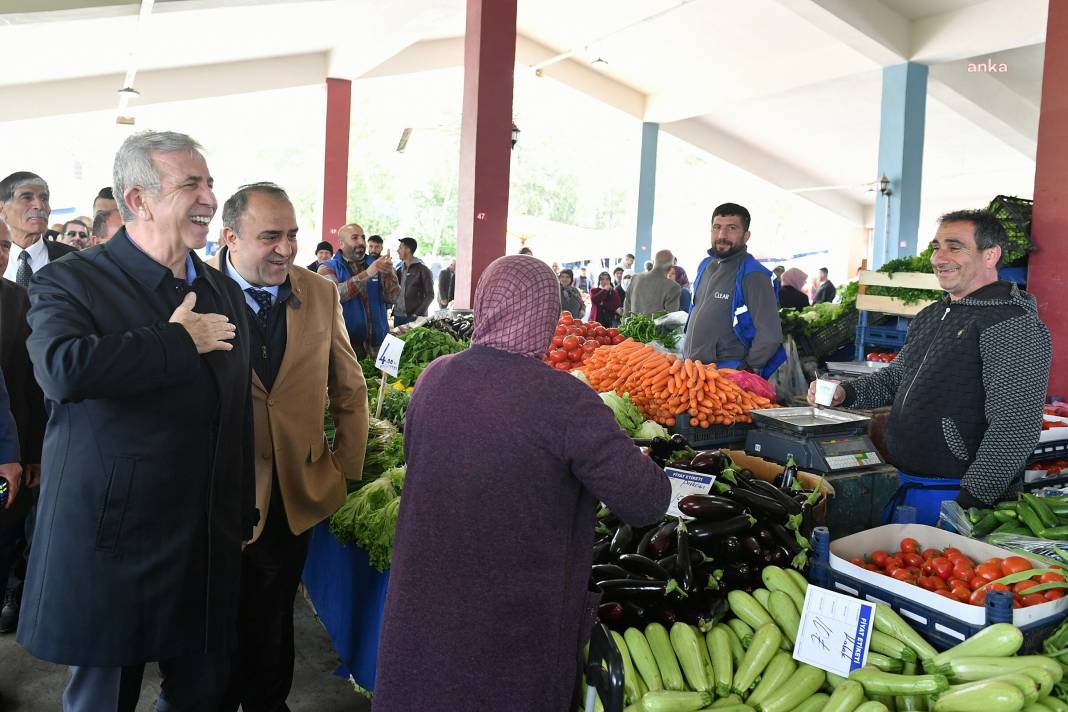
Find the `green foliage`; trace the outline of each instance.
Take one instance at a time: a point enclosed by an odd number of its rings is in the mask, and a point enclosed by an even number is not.
[[[673,349],[677,343],[682,331],[679,327],[671,328],[656,325],[655,319],[662,316],[667,312],[659,312],[651,318],[642,314],[636,313],[624,316],[619,327],[620,334],[642,343],[658,342],[669,349]]]
[[[932,274],[934,270],[930,260],[933,253],[933,247],[930,246],[918,255],[890,260],[877,270],[881,273],[892,274],[896,272],[915,272]],[[940,290],[920,290],[908,288],[869,286],[866,293],[873,296],[883,296],[896,297],[906,304],[913,304],[924,301],[940,300],[944,293]]]
[[[398,379],[407,386],[413,386],[421,373],[430,362],[441,356],[460,352],[467,348],[468,344],[453,337],[445,332],[425,327],[417,327],[404,333],[401,337],[406,344],[399,363]]]

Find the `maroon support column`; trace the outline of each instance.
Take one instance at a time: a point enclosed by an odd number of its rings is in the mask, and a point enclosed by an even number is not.
[[[464,58],[464,88],[459,177],[457,259],[455,306],[468,309],[473,302],[474,288],[482,272],[495,259],[505,254],[510,163],[513,78],[515,61],[517,0],[467,0],[467,13]]]
[[[351,98],[351,80],[327,78],[327,101],[325,141],[322,233],[322,240],[330,242],[337,248],[337,229],[347,222],[347,172],[349,145]]]
[[[1037,248],[1029,261],[1028,288],[1038,299],[1041,317],[1052,332],[1054,357],[1050,380],[1050,392],[1068,398],[1068,309],[1064,308],[1068,277],[1065,267],[1068,262],[1068,241],[1064,234],[1068,219],[1068,205],[1065,188],[1068,183],[1068,65],[1068,4],[1061,2],[1049,2],[1040,118],[1037,147],[1032,236]]]

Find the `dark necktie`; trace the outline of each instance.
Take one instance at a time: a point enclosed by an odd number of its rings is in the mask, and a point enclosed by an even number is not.
[[[268,317],[272,302],[272,295],[266,290],[249,287],[246,290],[253,298],[260,307],[256,314],[257,322],[266,334],[268,327]]]
[[[23,250],[18,257],[19,263],[16,274],[16,283],[24,288],[28,288],[33,272],[29,264],[30,257],[27,251]]]

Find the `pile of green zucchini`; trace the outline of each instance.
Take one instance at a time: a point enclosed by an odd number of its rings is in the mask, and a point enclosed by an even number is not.
[[[668,628],[657,622],[611,634],[623,658],[626,712],[861,712],[1068,712],[1068,704],[1051,695],[1063,676],[1064,666],[1049,657],[1034,655],[1013,657],[1023,644],[1022,632],[1010,623],[994,624],[949,650],[939,653],[889,607],[878,603],[867,665],[845,679],[792,659],[807,583],[799,572],[768,565],[761,574],[766,588],[730,591],[728,601],[732,615],[702,635],[696,627],[680,621]]]
[[[1030,536],[1051,540],[1068,540],[1068,495],[1055,497],[1038,497],[1029,493],[1021,493],[1017,500],[1000,502],[993,508],[985,509],[972,507],[967,510],[968,519],[972,526],[970,534],[971,538],[981,539],[993,534],[1008,534]]]

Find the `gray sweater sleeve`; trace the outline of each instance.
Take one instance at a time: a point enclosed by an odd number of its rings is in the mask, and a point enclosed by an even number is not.
[[[744,361],[755,370],[763,368],[782,344],[783,338],[778,306],[771,281],[763,273],[755,272],[746,276],[743,286],[746,304],[756,329],[754,340]]]
[[[1048,329],[1032,315],[1025,315],[995,324],[983,330],[979,338],[983,385],[986,393],[985,414],[988,425],[975,457],[962,480],[963,489],[986,504],[992,504],[1005,493],[1036,446],[1041,432],[1042,412],[1051,364],[1051,339]]]

